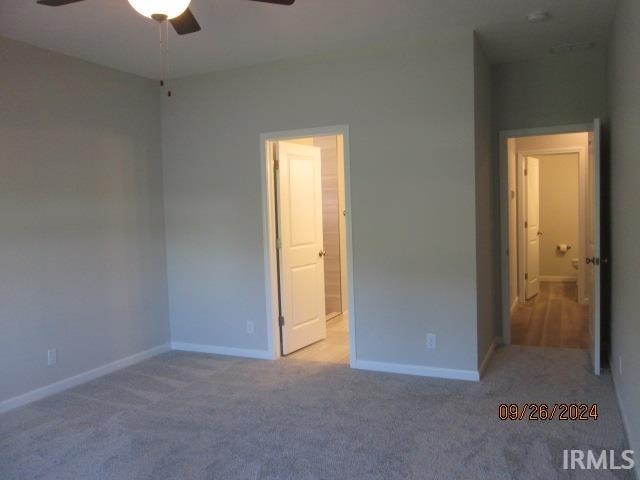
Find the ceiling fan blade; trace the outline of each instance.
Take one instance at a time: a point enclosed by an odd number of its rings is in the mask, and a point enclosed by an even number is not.
[[[251,0],[253,1],[257,1],[267,3],[282,5],[291,5],[296,1],[294,0]]]
[[[196,32],[202,30],[199,24],[192,13],[188,7],[181,15],[170,20],[170,21],[176,32],[180,35],[182,35]]]
[[[38,0],[37,3],[41,5],[49,6],[54,7],[66,5],[82,1],[84,0]]]

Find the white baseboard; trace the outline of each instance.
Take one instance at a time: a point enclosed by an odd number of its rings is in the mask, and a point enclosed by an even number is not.
[[[491,359],[497,346],[502,343],[502,339],[499,337],[495,337],[485,355],[481,364],[479,368],[479,373],[481,379],[483,374]]]
[[[181,342],[171,342],[171,349],[184,351],[215,354],[239,357],[259,359],[273,359],[273,355],[269,351],[265,350],[246,349],[211,345],[194,344]]]
[[[170,350],[170,344],[163,344],[142,352],[121,359],[84,372],[76,375],[39,388],[18,396],[0,402],[0,414],[28,404],[87,382],[160,354]]]
[[[382,372],[403,374],[460,380],[479,381],[480,377],[479,372],[474,370],[464,370],[406,364],[399,364],[373,361],[361,360],[356,359],[351,363],[351,367],[357,369]]]
[[[571,276],[540,276],[539,279],[542,282],[552,282],[573,283],[577,283],[578,280],[577,277]]]

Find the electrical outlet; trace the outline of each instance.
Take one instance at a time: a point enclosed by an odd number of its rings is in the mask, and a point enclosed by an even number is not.
[[[247,334],[254,334],[255,330],[253,321],[247,321],[246,326]]]
[[[57,349],[53,348],[55,349],[49,349],[47,352],[47,362],[48,366],[56,365],[57,361]]]
[[[437,344],[437,338],[435,334],[431,333],[428,333],[426,339],[426,345],[428,349],[435,349]]]

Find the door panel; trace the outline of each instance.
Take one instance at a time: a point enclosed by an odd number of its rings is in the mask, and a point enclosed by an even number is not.
[[[527,240],[526,271],[527,275],[526,286],[526,300],[535,297],[539,292],[540,248],[540,215],[539,211],[540,205],[539,193],[540,189],[539,182],[539,159],[532,157],[526,157],[526,209],[527,219],[526,236]]]
[[[601,130],[600,119],[595,119],[593,132],[589,136],[589,162],[588,189],[590,205],[590,219],[588,223],[587,240],[587,282],[587,289],[589,297],[590,337],[590,354],[595,374],[599,375],[601,371],[601,297],[600,258],[601,254],[600,241],[601,215],[600,200],[601,186],[600,182],[601,142]]]
[[[282,142],[278,142],[278,190],[280,210],[279,215],[281,242],[280,262],[281,276],[281,311],[285,323],[281,326],[282,338],[282,352],[286,355],[326,337],[322,215],[321,168],[321,159],[320,148],[311,146]]]
[[[317,265],[313,264],[291,269],[292,300],[292,309],[291,322],[292,328],[298,328],[316,320],[318,316],[318,308],[316,291],[318,287],[317,282],[319,274]]]
[[[290,180],[289,184],[290,192],[288,205],[290,213],[290,247],[301,247],[312,244],[316,241],[316,221],[314,207],[316,201],[314,188],[308,188],[314,185],[314,165],[312,159],[306,156],[290,155],[288,160],[289,162],[289,174]]]

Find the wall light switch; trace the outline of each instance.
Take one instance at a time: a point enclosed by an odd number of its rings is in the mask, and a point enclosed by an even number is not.
[[[254,334],[255,330],[253,321],[247,321],[246,325],[247,333],[248,334]]]
[[[437,344],[437,338],[435,334],[431,333],[429,333],[426,338],[427,342],[426,343],[428,349],[435,349]]]

